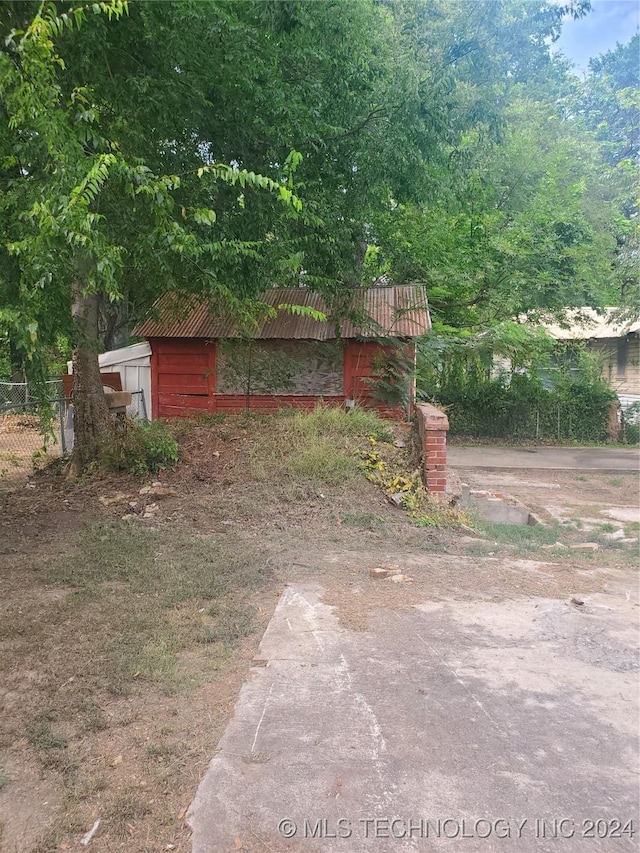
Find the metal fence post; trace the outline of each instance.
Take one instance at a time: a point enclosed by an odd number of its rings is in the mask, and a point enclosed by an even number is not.
[[[66,443],[64,423],[64,400],[57,400],[58,410],[61,446],[62,456],[66,455]]]

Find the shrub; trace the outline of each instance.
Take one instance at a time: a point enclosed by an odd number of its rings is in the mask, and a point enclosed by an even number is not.
[[[100,461],[104,467],[114,471],[126,471],[135,475],[157,474],[160,469],[173,466],[178,461],[178,442],[163,421],[142,422],[127,420],[122,429],[116,432],[110,445],[104,449]]]
[[[344,438],[350,436],[363,436],[372,435],[380,440],[394,440],[385,422],[373,411],[356,406],[352,409],[346,409],[338,406],[328,405],[318,405],[311,413],[294,412],[292,416],[295,430],[300,434],[305,435],[324,436],[331,435],[337,438]]]
[[[509,378],[488,379],[480,377],[468,378],[465,383],[448,385],[437,392],[438,401],[450,407],[447,411],[452,435],[467,435],[481,437],[520,438],[537,438],[543,440],[564,440],[598,442],[606,441],[609,407],[616,395],[600,380],[584,379],[559,381],[553,389],[545,389],[537,378],[521,374],[515,374]]]

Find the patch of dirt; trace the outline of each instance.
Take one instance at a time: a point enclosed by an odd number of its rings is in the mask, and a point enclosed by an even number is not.
[[[512,494],[532,509],[549,517],[547,510],[549,505],[576,509],[596,504],[600,506],[638,506],[639,477],[637,473],[632,471],[614,475],[605,471],[568,471],[557,469],[510,469],[503,471],[475,469],[459,469],[458,474],[473,488],[482,488]]]
[[[2,767],[2,778],[6,781],[0,789],[0,815],[11,814],[10,819],[0,819],[0,849],[10,852],[30,849],[35,844],[42,828],[55,819],[62,805],[61,792],[55,781],[43,778],[41,768],[31,755],[24,754],[4,755]]]
[[[229,418],[217,425],[177,424],[182,464],[157,476],[172,494],[140,495],[140,489],[154,478],[92,477],[76,484],[49,470],[0,493],[0,579],[3,591],[0,613],[0,775],[8,780],[0,790],[0,822],[4,822],[4,842],[11,853],[41,853],[73,849],[98,818],[102,822],[88,849],[102,853],[171,850],[186,852],[191,848],[184,815],[225,726],[280,594],[289,581],[317,581],[345,624],[365,631],[380,607],[410,608],[424,600],[502,601],[525,596],[564,599],[598,592],[611,583],[623,587],[638,577],[626,553],[615,551],[546,553],[539,540],[526,544],[494,540],[483,530],[418,528],[402,509],[392,506],[380,490],[360,475],[341,484],[260,473],[254,466],[257,449],[272,427],[269,419]],[[534,508],[544,506],[548,494],[560,504],[578,495],[593,505],[595,494],[616,495],[615,506],[632,499],[633,484],[613,485],[597,473],[576,481],[570,472],[513,472],[512,492]],[[227,559],[239,556],[260,569],[261,583],[230,585],[214,600],[197,591],[159,610],[157,601],[169,592],[162,583],[154,585],[154,573],[173,570],[166,585],[188,583],[193,561],[201,561],[201,584]],[[139,659],[142,646],[149,666],[173,668],[154,676],[132,670],[120,681],[108,675],[106,656],[116,653]],[[372,579],[370,568],[397,567],[404,580]],[[152,502],[158,507],[149,519],[141,517]],[[124,638],[126,643],[113,649],[107,640]],[[518,478],[534,485],[516,491]],[[477,486],[492,488],[483,475]],[[151,618],[163,620],[160,626],[146,624]]]

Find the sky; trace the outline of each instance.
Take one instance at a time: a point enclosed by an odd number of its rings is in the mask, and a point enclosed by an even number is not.
[[[592,0],[592,11],[585,17],[576,21],[569,18],[565,20],[561,37],[554,47],[562,51],[574,64],[576,72],[586,72],[588,65],[588,60],[615,47],[617,42],[627,43],[634,34],[640,24],[640,0]]]

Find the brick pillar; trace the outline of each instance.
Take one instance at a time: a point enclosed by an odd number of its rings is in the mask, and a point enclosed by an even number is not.
[[[446,488],[446,436],[449,426],[447,415],[430,404],[421,404],[416,407],[419,433],[421,443],[423,459],[423,477],[425,485],[428,491],[436,493],[443,493]]]

